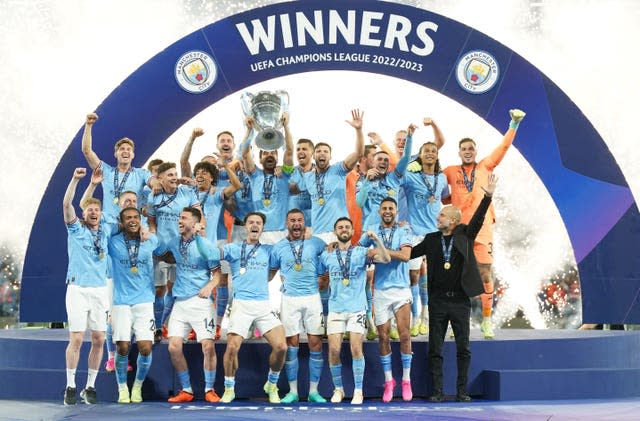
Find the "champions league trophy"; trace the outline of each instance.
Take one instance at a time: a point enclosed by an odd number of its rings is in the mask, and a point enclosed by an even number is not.
[[[262,91],[254,95],[250,93],[246,92],[241,95],[241,104],[245,116],[253,118],[255,124],[258,131],[255,139],[255,143],[258,148],[263,150],[270,151],[280,148],[284,143],[284,136],[280,130],[282,127],[281,118],[283,113],[288,111],[289,97],[287,91],[279,90],[274,92]]]

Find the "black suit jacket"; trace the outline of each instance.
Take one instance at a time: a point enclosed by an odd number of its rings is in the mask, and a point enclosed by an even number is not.
[[[452,231],[453,239],[453,247],[462,255],[464,262],[461,279],[462,288],[469,297],[473,297],[484,293],[484,288],[473,249],[475,239],[482,226],[487,211],[491,203],[491,198],[485,195],[475,212],[468,225],[464,224],[459,225]],[[429,255],[435,253],[441,252],[441,239],[442,233],[439,231],[426,235],[422,242],[412,248],[411,259],[425,255],[427,256],[428,279],[433,279],[434,273],[434,265],[429,260]],[[428,283],[429,294],[432,294],[432,287],[433,283]]]

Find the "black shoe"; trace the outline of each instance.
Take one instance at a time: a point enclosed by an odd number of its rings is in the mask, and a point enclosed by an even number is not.
[[[444,397],[442,393],[435,393],[427,398],[429,402],[438,403],[442,402],[444,399]]]
[[[155,329],[154,339],[154,343],[157,344],[161,342],[163,338],[162,331],[162,329],[157,329],[156,331]]]
[[[76,394],[76,388],[71,387],[67,387],[65,390],[64,395],[64,405],[67,406],[76,405],[77,401]]]
[[[97,396],[96,391],[94,387],[88,387],[81,391],[80,396],[86,404],[96,404],[97,402]]]
[[[459,402],[472,402],[472,399],[468,394],[464,393],[458,393],[456,396],[456,401]]]

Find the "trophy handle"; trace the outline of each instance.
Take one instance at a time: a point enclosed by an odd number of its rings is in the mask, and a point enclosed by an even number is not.
[[[289,101],[290,101],[288,92],[287,92],[283,90],[279,90],[274,93],[280,98],[282,106],[282,112],[288,112],[289,110]]]
[[[241,94],[240,100],[243,112],[246,118],[247,117],[251,117],[252,115],[252,103],[254,96],[254,95],[248,92],[243,92],[245,93]]]

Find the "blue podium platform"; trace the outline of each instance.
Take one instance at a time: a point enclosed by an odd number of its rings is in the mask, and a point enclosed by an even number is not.
[[[502,328],[494,340],[482,340],[478,330],[471,331],[472,362],[469,379],[469,393],[475,397],[492,400],[573,399],[602,399],[640,396],[640,331],[515,330]],[[0,399],[60,400],[66,381],[64,358],[68,332],[62,329],[46,330],[0,330]],[[236,378],[236,398],[264,399],[262,388],[267,376],[270,348],[264,340],[247,340],[242,346],[239,356],[240,365]],[[180,388],[170,361],[167,344],[163,342],[154,346],[152,367],[143,387],[144,400],[164,400]],[[413,340],[412,384],[415,397],[426,397],[431,391],[427,359],[428,343],[425,336]],[[366,362],[364,384],[365,398],[378,398],[382,395],[384,378],[379,359],[377,341],[365,341],[364,350]],[[184,349],[188,362],[196,399],[201,399],[203,394],[202,354],[198,343],[186,343]],[[448,337],[444,346],[445,394],[455,394],[455,343]],[[113,402],[117,399],[115,375],[104,371],[102,367],[96,383],[100,401]],[[305,398],[308,391],[308,348],[303,342],[299,352],[300,365],[298,386],[301,398]],[[346,341],[342,349],[343,381],[347,395],[351,394],[353,386],[349,348]],[[76,380],[78,387],[83,387],[86,380],[86,359],[90,345],[87,336],[81,354]],[[215,388],[220,393],[223,389],[222,358],[226,343],[223,339],[216,344],[218,359]],[[325,344],[325,365],[319,386],[320,393],[329,397],[333,389],[326,356]],[[395,340],[392,344],[394,378],[399,379],[401,375],[399,343]],[[284,369],[279,382],[281,396],[289,390]],[[137,353],[133,345],[130,359],[134,366]],[[131,384],[135,373],[128,375]],[[395,395],[401,394],[398,386]]]

